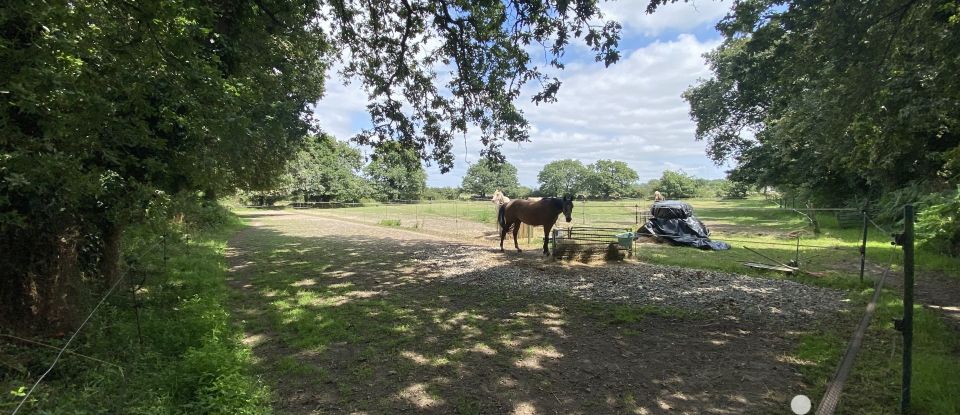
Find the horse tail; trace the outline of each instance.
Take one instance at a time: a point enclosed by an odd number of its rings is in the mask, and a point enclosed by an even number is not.
[[[505,221],[505,212],[506,204],[503,204],[499,206],[498,210],[498,214],[497,221],[501,228],[501,230],[503,230],[507,229],[507,225]]]

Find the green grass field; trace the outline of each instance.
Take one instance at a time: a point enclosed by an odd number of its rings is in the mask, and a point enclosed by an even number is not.
[[[852,297],[851,313],[834,327],[803,335],[792,358],[800,362],[806,379],[818,387],[817,400],[831,377],[872,291],[872,279],[890,265],[896,274],[902,271],[901,248],[890,245],[890,235],[872,226],[868,228],[866,281],[859,280],[861,227],[839,228],[834,212],[818,212],[814,214],[822,232],[815,234],[809,218],[761,199],[734,201],[708,200],[687,200],[694,208],[694,213],[712,229],[712,238],[729,242],[734,247],[728,251],[705,251],[648,243],[640,244],[634,252],[639,261],[694,268],[728,271],[765,278],[789,278],[808,284],[846,290]],[[902,316],[902,301],[899,291],[888,286],[882,296],[852,377],[848,382],[840,408],[840,413],[893,413],[898,406],[900,373],[900,334],[892,328],[891,318]],[[960,336],[934,313],[918,305],[916,310],[913,401],[918,413],[945,414],[960,413],[960,397],[947,391],[960,389],[960,362],[955,351],[960,350]],[[491,224],[495,219],[491,205],[485,202],[435,202],[421,205],[391,205],[343,209],[352,215],[374,217],[437,216]],[[573,225],[625,227],[633,230],[648,209],[649,202],[589,202],[576,203]],[[960,260],[930,252],[920,247],[916,258],[918,279],[934,274],[960,280]],[[814,273],[791,276],[744,267],[743,262],[772,262],[745,247],[784,263],[798,257],[801,269]]]
[[[803,269],[829,275],[844,274],[859,268],[860,227],[839,228],[834,212],[818,212],[813,215],[820,225],[821,234],[814,234],[809,217],[789,209],[779,209],[773,202],[758,198],[742,200],[693,199],[685,201],[694,206],[694,214],[710,228],[712,238],[729,242],[734,249],[720,253],[673,249],[645,243],[635,251],[638,258],[647,262],[749,273],[755,272],[743,266],[743,262],[772,262],[744,248],[748,247],[783,263],[798,258]],[[478,229],[495,234],[496,212],[491,202],[477,201],[426,201],[414,204],[366,204],[362,206],[333,209],[305,209],[305,213],[328,212],[370,224],[387,224],[455,237],[473,238],[479,232],[477,228],[461,228],[457,225],[470,223],[487,226]],[[580,201],[575,203],[572,226],[616,227],[632,231],[645,221],[651,201],[622,200],[618,201]],[[918,269],[960,278],[960,260],[922,249],[918,250]],[[897,249],[890,245],[890,236],[871,225],[868,229],[867,260],[876,265],[887,265]],[[520,244],[537,246],[542,243],[538,231],[533,231],[533,237],[521,239]],[[434,223],[439,219],[449,220],[449,226]],[[556,227],[569,226],[561,220]]]
[[[239,228],[234,222],[211,232],[198,233],[169,246],[170,261],[164,269],[157,254],[144,257],[140,266],[151,271],[141,298],[146,307],[141,311],[143,346],[139,343],[135,316],[131,311],[129,293],[115,296],[90,324],[72,350],[123,367],[122,373],[111,365],[68,354],[30,399],[28,410],[43,413],[262,413],[268,411],[270,395],[254,376],[257,368],[248,348],[239,341],[239,329],[231,323],[229,290],[226,286],[224,256],[226,239]],[[762,200],[731,201],[691,200],[696,215],[712,227],[715,239],[728,240],[734,247],[731,251],[713,252],[649,243],[639,245],[635,256],[640,261],[748,274],[761,278],[787,278],[808,284],[846,290],[851,301],[849,311],[835,323],[801,334],[791,354],[782,357],[795,363],[814,390],[811,397],[817,402],[836,367],[872,290],[870,279],[892,262],[894,273],[901,271],[899,247],[890,246],[888,236],[871,227],[867,249],[868,281],[861,283],[858,278],[860,229],[839,229],[831,214],[817,215],[823,232],[815,236],[807,219],[789,210],[751,210],[770,205]],[[275,298],[263,321],[289,322],[290,338],[313,348],[359,338],[384,347],[425,322],[407,317],[409,304],[359,298],[333,310],[321,326],[299,314],[304,305],[341,301],[347,287],[332,286],[314,298],[289,285],[300,280],[293,277],[270,289],[291,294]],[[899,289],[887,288],[883,294],[837,413],[896,413],[899,399],[901,339],[890,320],[903,314]],[[913,400],[916,414],[960,414],[960,362],[960,337],[937,313],[916,305]],[[489,202],[440,202],[416,205],[380,205],[303,213],[340,215],[375,226],[402,227],[422,233],[443,230],[412,227],[409,217],[429,217],[490,226],[496,218]],[[44,370],[56,352],[3,339],[2,409],[11,410],[29,385],[34,373]],[[583,224],[597,226],[611,224],[632,229],[645,207],[623,201],[577,203],[573,216]],[[615,325],[634,324],[649,316],[687,317],[678,310],[626,306],[609,308],[587,302],[567,304],[586,313],[584,319]],[[939,274],[960,281],[960,260],[919,250],[917,255],[918,281]],[[744,246],[783,262],[795,257],[798,232],[802,246],[799,251],[801,268],[816,273],[791,276],[743,267],[742,261],[765,261]],[[287,358],[277,362],[283,374],[326,380],[323,368]],[[376,380],[374,358],[363,356],[369,360],[348,375],[358,385]],[[469,320],[491,336],[507,336],[518,328],[484,320]],[[526,299],[507,297],[491,306],[482,294],[469,297],[485,306],[523,310]],[[437,356],[424,367],[446,367],[467,355]],[[277,253],[276,240],[264,239],[263,255]],[[346,388],[339,393],[359,398],[360,390]],[[469,399],[451,404],[470,410]],[[401,258],[383,257],[377,261],[401,263]],[[444,295],[466,296],[468,291],[454,290]],[[438,293],[420,293],[426,302]],[[292,261],[290,266],[316,266]],[[397,372],[414,368],[400,365]]]

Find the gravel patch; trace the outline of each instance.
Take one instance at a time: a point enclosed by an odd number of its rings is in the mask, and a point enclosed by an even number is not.
[[[809,326],[812,321],[829,317],[846,308],[848,303],[842,291],[806,285],[794,281],[753,277],[730,273],[633,262],[585,264],[547,259],[528,251],[519,255],[511,252],[504,255],[489,247],[453,242],[440,237],[393,228],[359,225],[338,220],[322,219],[312,215],[302,218],[300,232],[315,232],[317,229],[303,229],[304,224],[318,223],[325,233],[363,235],[410,241],[419,240],[418,246],[407,252],[422,283],[438,279],[476,286],[481,289],[502,290],[522,290],[534,293],[561,293],[584,299],[617,303],[674,307],[710,317],[736,321],[745,320],[774,326],[793,327]]]
[[[743,320],[777,326],[794,327],[807,326],[814,320],[830,317],[847,308],[848,301],[843,291],[807,285],[789,280],[759,278],[731,273],[631,262],[584,265],[550,260],[527,254],[520,257],[510,254],[491,253],[482,247],[452,246],[415,258],[416,267],[423,271],[423,276],[497,290],[522,290],[534,293],[560,293],[588,300],[628,304],[674,307],[709,317],[738,321]]]

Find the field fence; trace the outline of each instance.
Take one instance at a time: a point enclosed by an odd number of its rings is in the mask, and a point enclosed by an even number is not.
[[[886,278],[895,265],[899,247],[874,245],[870,250],[871,269],[866,266],[868,234],[876,241],[878,234],[888,238],[892,232],[878,224],[864,212],[856,209],[832,208],[800,209],[785,207],[694,206],[694,215],[712,230],[710,238],[730,243],[734,248],[711,258],[715,261],[741,265],[759,262],[773,263],[787,270],[822,277],[824,273],[808,271],[839,271],[847,275],[859,273],[862,284],[865,271],[874,278],[874,293],[858,325],[854,330],[846,352],[817,409],[816,414],[832,414],[840,400],[845,380],[850,373]],[[374,204],[325,203],[297,204],[295,208],[328,209],[328,213],[348,219],[373,224],[415,228],[422,231],[458,238],[497,244],[499,239],[495,205],[488,201],[403,201]],[[650,216],[651,201],[601,202],[577,201],[574,208],[572,223],[565,223],[561,217],[555,228],[563,230],[575,226],[588,227],[614,232],[619,229],[636,231]],[[909,407],[911,318],[909,311],[904,318],[904,351],[903,408]],[[912,226],[909,227],[910,261],[903,264],[911,277],[905,279],[905,300],[912,305]],[[521,231],[521,244],[540,245],[543,234],[526,226]],[[830,236],[820,239],[821,230],[829,230]],[[644,253],[645,249],[639,246],[634,252]]]
[[[374,225],[393,226],[486,245],[498,245],[497,205],[485,200],[453,200],[431,201],[401,200],[403,201],[355,203],[337,202],[308,202],[292,203],[290,207],[306,212],[317,211],[343,219]],[[700,206],[694,205],[694,215],[705,223],[711,232],[711,237],[733,243],[756,243],[759,236],[765,244],[817,249],[823,246],[800,243],[796,239],[812,237],[822,227],[860,229],[859,218],[852,225],[842,216],[859,215],[858,210],[833,208],[799,209],[774,207]],[[624,200],[620,201],[576,201],[571,222],[567,223],[560,217],[554,228],[563,229],[575,226],[621,229],[625,231],[635,231],[649,219],[652,200]],[[524,225],[521,229],[518,238],[522,245],[542,245],[543,229]]]
[[[148,260],[149,256],[160,256],[156,260],[161,261],[162,267],[166,269],[168,236],[164,234],[155,239],[144,241],[138,246],[128,246],[121,262],[121,271],[114,281],[62,346],[59,347],[35,340],[23,338],[7,334],[0,335],[23,343],[58,351],[45,371],[33,382],[31,387],[23,394],[11,414],[16,415],[27,403],[32,402],[30,398],[36,389],[59,363],[64,354],[78,357],[116,368],[120,376],[124,376],[123,367],[117,364],[73,351],[70,346],[92,318],[111,297],[119,296],[118,288],[125,285],[130,296],[131,309],[135,315],[138,341],[142,347],[143,341],[140,314],[140,310],[143,306],[138,297],[137,292],[144,286],[147,271],[143,266],[143,262]]]

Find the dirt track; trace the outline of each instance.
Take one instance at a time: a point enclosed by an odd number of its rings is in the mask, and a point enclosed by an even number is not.
[[[586,265],[551,261],[534,252],[502,254],[488,247],[454,242],[423,234],[296,213],[245,214],[253,223],[230,242],[231,283],[235,288],[234,314],[245,320],[246,342],[252,346],[262,375],[275,391],[275,409],[282,413],[385,413],[408,412],[447,413],[785,413],[790,398],[806,390],[789,355],[796,334],[829,320],[841,306],[839,293],[793,283],[628,263],[616,265]]]

